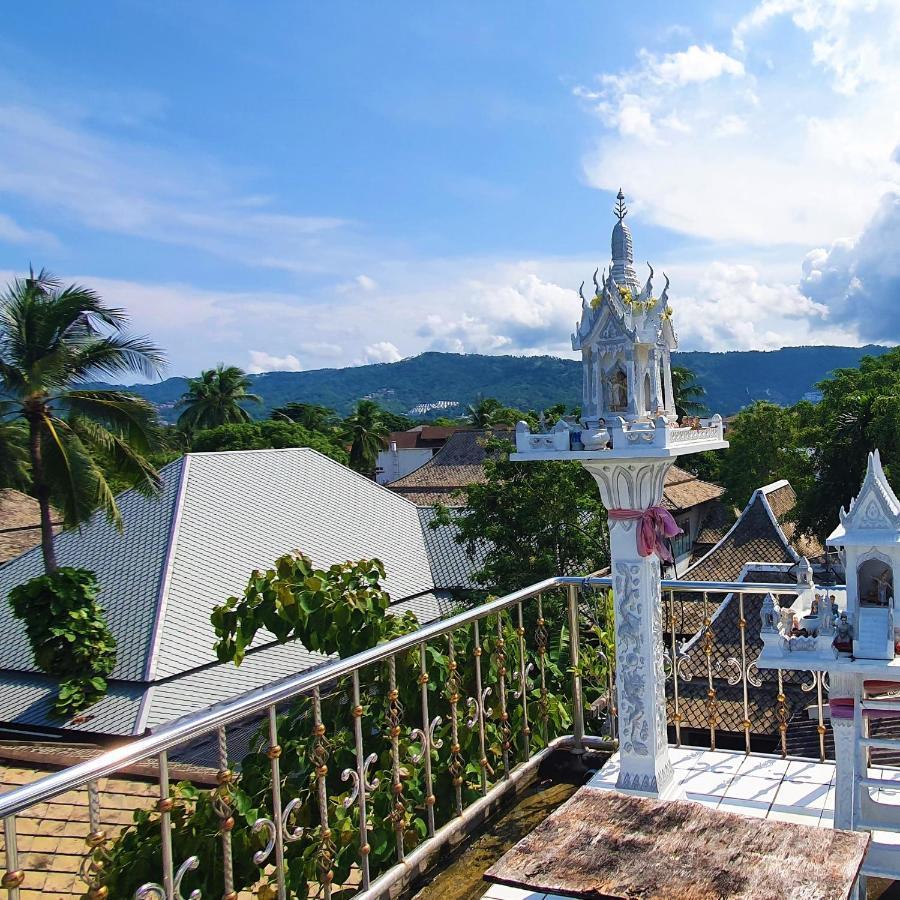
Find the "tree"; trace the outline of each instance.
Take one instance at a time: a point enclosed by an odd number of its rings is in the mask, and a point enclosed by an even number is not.
[[[321,405],[299,402],[291,402],[271,410],[270,416],[272,420],[286,420],[297,423],[310,430],[324,433],[333,432],[339,427],[340,421],[335,410]]]
[[[345,428],[350,444],[350,466],[357,471],[370,477],[374,477],[378,453],[384,446],[389,433],[389,428],[383,419],[383,411],[377,403],[371,400],[360,400],[354,413],[345,420]]]
[[[482,570],[476,574],[476,580],[491,592],[506,593],[555,575],[586,574],[610,564],[606,517],[595,482],[585,469],[575,462],[509,462],[510,442],[490,437],[484,442],[489,455],[484,463],[485,481],[464,488],[465,510],[455,515],[443,507],[435,520],[438,524],[456,524],[460,540],[470,553],[486,551]]]
[[[701,415],[707,411],[702,399],[707,392],[697,380],[695,372],[689,368],[681,366],[672,366],[671,371],[674,405],[678,417]]]
[[[118,376],[135,372],[148,377],[159,375],[164,361],[163,353],[145,338],[127,335],[128,317],[124,310],[107,306],[96,293],[81,285],[62,286],[60,281],[43,270],[14,280],[0,296],[0,376],[7,401],[3,411],[7,421],[14,419],[26,422],[32,489],[40,508],[43,560],[48,574],[57,570],[50,504],[56,505],[66,526],[77,526],[100,507],[111,521],[121,525],[121,517],[104,470],[115,472],[146,493],[158,490],[160,477],[146,456],[159,446],[160,431],[153,405],[124,391],[86,389],[77,386],[101,376]]]
[[[799,426],[799,443],[804,449],[806,478],[798,497],[797,524],[800,530],[823,539],[836,526],[839,507],[846,506],[857,493],[865,473],[867,453],[878,447],[886,474],[895,486],[900,479],[900,348],[893,348],[882,356],[862,358],[858,369],[837,369],[831,377],[816,386],[823,392],[819,404],[801,403],[796,408]]]
[[[766,401],[756,401],[737,415],[728,430],[727,435],[730,446],[721,459],[720,474],[728,502],[740,508],[744,507],[755,489],[785,477],[794,482],[801,471],[803,456],[797,444],[797,419],[794,411]]]
[[[335,435],[322,434],[290,421],[279,421],[266,420],[257,422],[229,424],[197,432],[193,437],[190,449],[195,452],[226,451],[307,447],[314,449],[346,465],[348,461],[347,452]]]
[[[497,399],[491,398],[479,397],[475,404],[468,405],[467,410],[470,424],[478,428],[486,429],[495,424],[495,420],[499,411],[503,409],[503,405]]]
[[[251,416],[241,404],[263,402],[259,396],[249,392],[250,382],[243,370],[235,366],[226,366],[221,362],[216,368],[203,371],[200,376],[189,380],[188,389],[176,404],[184,409],[178,420],[178,426],[189,432],[204,428],[210,428],[225,424],[251,421]]]

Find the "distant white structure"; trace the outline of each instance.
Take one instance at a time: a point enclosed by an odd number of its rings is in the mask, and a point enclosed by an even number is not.
[[[682,531],[663,504],[666,475],[678,455],[727,447],[720,415],[703,428],[697,419],[677,425],[671,381],[670,353],[678,345],[666,291],[658,298],[652,297],[652,274],[643,288],[637,283],[623,193],[619,190],[612,239],[612,265],[602,285],[595,278],[596,296],[589,304],[583,297],[581,321],[573,338],[573,349],[582,349],[584,402],[582,422],[560,420],[549,433],[532,434],[524,421],[517,424],[515,460],[579,460],[596,481],[609,515],[615,616],[615,632],[620,763],[616,789],[659,797],[672,796],[677,790],[667,745],[660,560],[673,561],[666,541]]]

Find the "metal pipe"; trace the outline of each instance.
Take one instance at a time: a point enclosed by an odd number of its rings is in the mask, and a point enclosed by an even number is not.
[[[528,674],[531,664],[527,662],[522,604],[517,605],[517,630],[519,653],[519,674],[523,722],[522,726],[523,746],[523,754],[526,761],[530,758],[530,731],[528,715]]]
[[[669,599],[669,612],[672,674],[673,680],[674,720],[677,747],[681,748],[681,724],[680,703],[678,679],[678,670],[679,666],[678,651],[675,633],[675,620],[674,591],[669,590],[667,594]],[[610,704],[613,699],[610,695]]]
[[[17,839],[16,819],[13,815],[4,818],[4,831],[6,870],[0,882],[3,888],[7,890],[10,900],[19,900],[20,895],[19,888],[25,880],[25,871],[19,869]]]
[[[744,596],[742,591],[738,594],[739,602],[739,621],[741,656],[740,664],[744,718],[742,723],[745,734],[745,751],[748,756],[751,752],[750,737],[749,703],[747,674],[748,670],[746,647],[746,621],[744,607]]]
[[[584,708],[581,673],[580,668],[580,639],[578,605],[578,586],[571,583],[568,587],[568,613],[570,637],[570,649],[572,673],[573,734],[577,748],[582,745],[584,737]]]
[[[166,896],[166,900],[174,900],[174,866],[172,841],[171,818],[172,801],[170,795],[170,791],[167,753],[163,751],[158,757],[159,767],[159,797],[158,808],[160,812],[161,845],[163,873],[163,886]]]

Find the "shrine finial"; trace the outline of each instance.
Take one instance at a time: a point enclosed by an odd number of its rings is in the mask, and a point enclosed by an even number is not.
[[[620,188],[617,195],[617,202],[614,211],[619,221],[621,222],[627,214],[627,208],[624,201],[624,194],[621,188]]]

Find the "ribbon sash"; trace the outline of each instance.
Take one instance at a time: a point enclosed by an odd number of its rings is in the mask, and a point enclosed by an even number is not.
[[[643,510],[621,509],[610,509],[607,516],[614,521],[626,521],[637,520],[637,548],[640,556],[647,557],[654,552],[665,562],[673,562],[673,557],[664,539],[683,533],[681,528],[676,523],[669,511],[659,506],[653,506]]]

